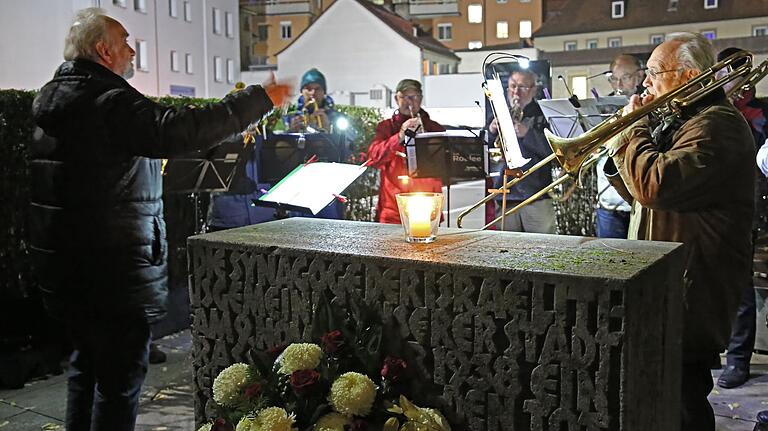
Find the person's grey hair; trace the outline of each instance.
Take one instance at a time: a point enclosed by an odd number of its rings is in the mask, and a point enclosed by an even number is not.
[[[64,59],[68,61],[79,59],[86,59],[94,61],[98,61],[99,57],[96,48],[96,44],[100,41],[111,42],[109,39],[109,25],[116,21],[105,14],[104,9],[93,7],[81,10],[77,12],[74,18],[68,34],[65,40],[64,55]]]
[[[697,70],[701,72],[714,65],[715,61],[714,53],[712,45],[709,40],[699,33],[683,32],[669,34],[666,39],[668,41],[676,41],[681,42],[677,50],[677,58],[680,64],[685,68]]]

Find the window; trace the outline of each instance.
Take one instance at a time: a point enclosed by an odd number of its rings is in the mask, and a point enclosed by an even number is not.
[[[113,4],[117,6],[125,8],[126,6],[126,0],[113,0]]]
[[[496,37],[499,39],[505,39],[509,37],[509,26],[507,21],[497,21],[496,24]]]
[[[704,0],[704,8],[707,9],[714,9],[718,7],[718,0]]]
[[[506,4],[508,0],[496,0],[497,4]]]
[[[282,21],[281,23],[280,21],[281,35],[281,39],[290,39],[292,36],[292,23],[289,21]]]
[[[567,51],[573,51],[577,50],[577,42],[575,41],[565,41],[564,44],[564,50]]]
[[[137,12],[146,13],[146,0],[134,0],[134,8]]]
[[[266,41],[268,37],[268,25],[264,24],[260,24],[257,29],[258,33],[258,39],[261,41]]]
[[[530,3],[530,0],[520,0],[520,3]]]
[[[227,82],[231,84],[234,84],[235,80],[235,65],[234,60],[230,59],[227,59],[227,71],[226,69],[227,75]]]
[[[478,49],[482,48],[483,45],[481,41],[470,41],[468,44],[468,49],[472,50],[474,49]]]
[[[169,2],[169,15],[174,18],[177,18],[178,16],[177,0],[168,0]]]
[[[575,95],[582,100],[587,98],[587,76],[575,76],[571,78],[571,87]]]
[[[170,53],[170,65],[171,71],[176,72],[180,71],[179,70],[179,59],[177,51],[173,50]]]
[[[768,35],[768,25],[760,25],[758,26],[753,26],[752,31],[752,36],[759,37]]]
[[[625,6],[624,1],[612,1],[611,4],[611,17],[614,19],[623,18],[625,13]]]
[[[212,18],[213,22],[213,33],[216,34],[221,34],[222,32],[222,23],[221,10],[217,8],[214,7],[213,10]]]
[[[650,44],[655,45],[662,44],[660,43],[664,42],[665,36],[664,34],[653,34],[651,35],[650,36]]]
[[[586,49],[597,49],[598,47],[598,40],[596,39],[588,39],[586,42]]]
[[[225,29],[226,37],[231,38],[235,37],[234,36],[234,29],[233,14],[229,12],[225,12]]]
[[[482,23],[483,14],[483,10],[482,5],[478,4],[470,4],[468,7],[468,23]]]
[[[678,7],[678,0],[669,0],[668,7],[667,11],[673,12],[671,11],[677,11]]]
[[[187,74],[193,74],[193,62],[192,55],[190,54],[186,54],[185,57],[185,70]]]
[[[146,41],[137,39],[135,46],[135,51],[136,69],[143,71],[148,71],[148,46]]]
[[[187,23],[192,21],[192,12],[191,5],[189,1],[184,1],[184,19]]]
[[[716,30],[702,30],[701,33],[703,36],[709,40],[713,40],[716,39]]]
[[[438,32],[437,37],[438,40],[447,41],[452,40],[452,23],[441,23],[437,24],[437,28]]]
[[[214,80],[217,82],[222,82],[223,80],[222,61],[221,57],[215,56],[214,59]]]
[[[451,69],[450,64],[441,64],[443,63],[439,64],[439,74],[449,74],[451,73]]]
[[[607,42],[609,48],[617,48],[622,46],[622,38],[620,37],[614,37],[612,38],[608,38]]]
[[[528,20],[521,20],[519,24],[519,37],[522,39],[526,39],[531,37],[532,35],[532,21]]]

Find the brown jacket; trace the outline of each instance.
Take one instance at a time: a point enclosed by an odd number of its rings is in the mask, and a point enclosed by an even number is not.
[[[665,148],[660,149],[652,136],[648,119],[642,120],[620,135],[614,160],[623,181],[612,181],[619,191],[630,194],[642,207],[632,217],[639,217],[637,239],[681,242],[685,244],[684,298],[685,304],[683,345],[684,361],[699,361],[714,358],[727,347],[730,337],[730,326],[743,291],[751,282],[751,262],[752,256],[751,231],[754,202],[754,167],[755,153],[752,135],[741,114],[721,94],[710,98],[710,106],[683,117],[685,121],[672,135]]]

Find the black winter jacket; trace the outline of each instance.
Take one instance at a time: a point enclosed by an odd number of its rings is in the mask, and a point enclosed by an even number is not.
[[[119,76],[99,64],[85,60],[62,63],[51,81],[43,87],[33,103],[33,117],[48,137],[38,132],[32,148],[32,200],[30,212],[31,249],[36,271],[41,279],[46,306],[55,314],[65,314],[97,308],[114,312],[144,312],[151,321],[163,316],[167,293],[167,251],[163,213],[160,158],[169,158],[212,147],[226,137],[243,130],[270,110],[273,105],[262,87],[249,87],[204,108],[175,109],[161,106],[146,98]]]

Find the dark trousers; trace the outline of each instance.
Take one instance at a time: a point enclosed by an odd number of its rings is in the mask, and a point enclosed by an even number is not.
[[[138,409],[141,387],[147,371],[148,357],[148,348],[151,337],[150,327],[143,313],[123,316],[103,315],[82,316],[72,320],[70,329],[74,350],[70,362],[66,422],[66,430],[71,431],[130,431],[134,429]]]
[[[715,431],[715,422],[713,409],[708,400],[707,397],[713,388],[713,382],[709,364],[705,362],[697,362],[693,363],[684,363],[682,373],[682,424],[681,431]]]
[[[630,217],[630,212],[626,211],[618,211],[601,208],[597,208],[596,213],[596,231],[597,237],[604,238],[622,238],[626,239],[628,234],[629,221]]]
[[[754,348],[756,332],[756,300],[754,287],[750,284],[745,290],[732,325],[732,330],[730,342],[727,350],[726,363],[729,366],[734,366],[748,370]]]

